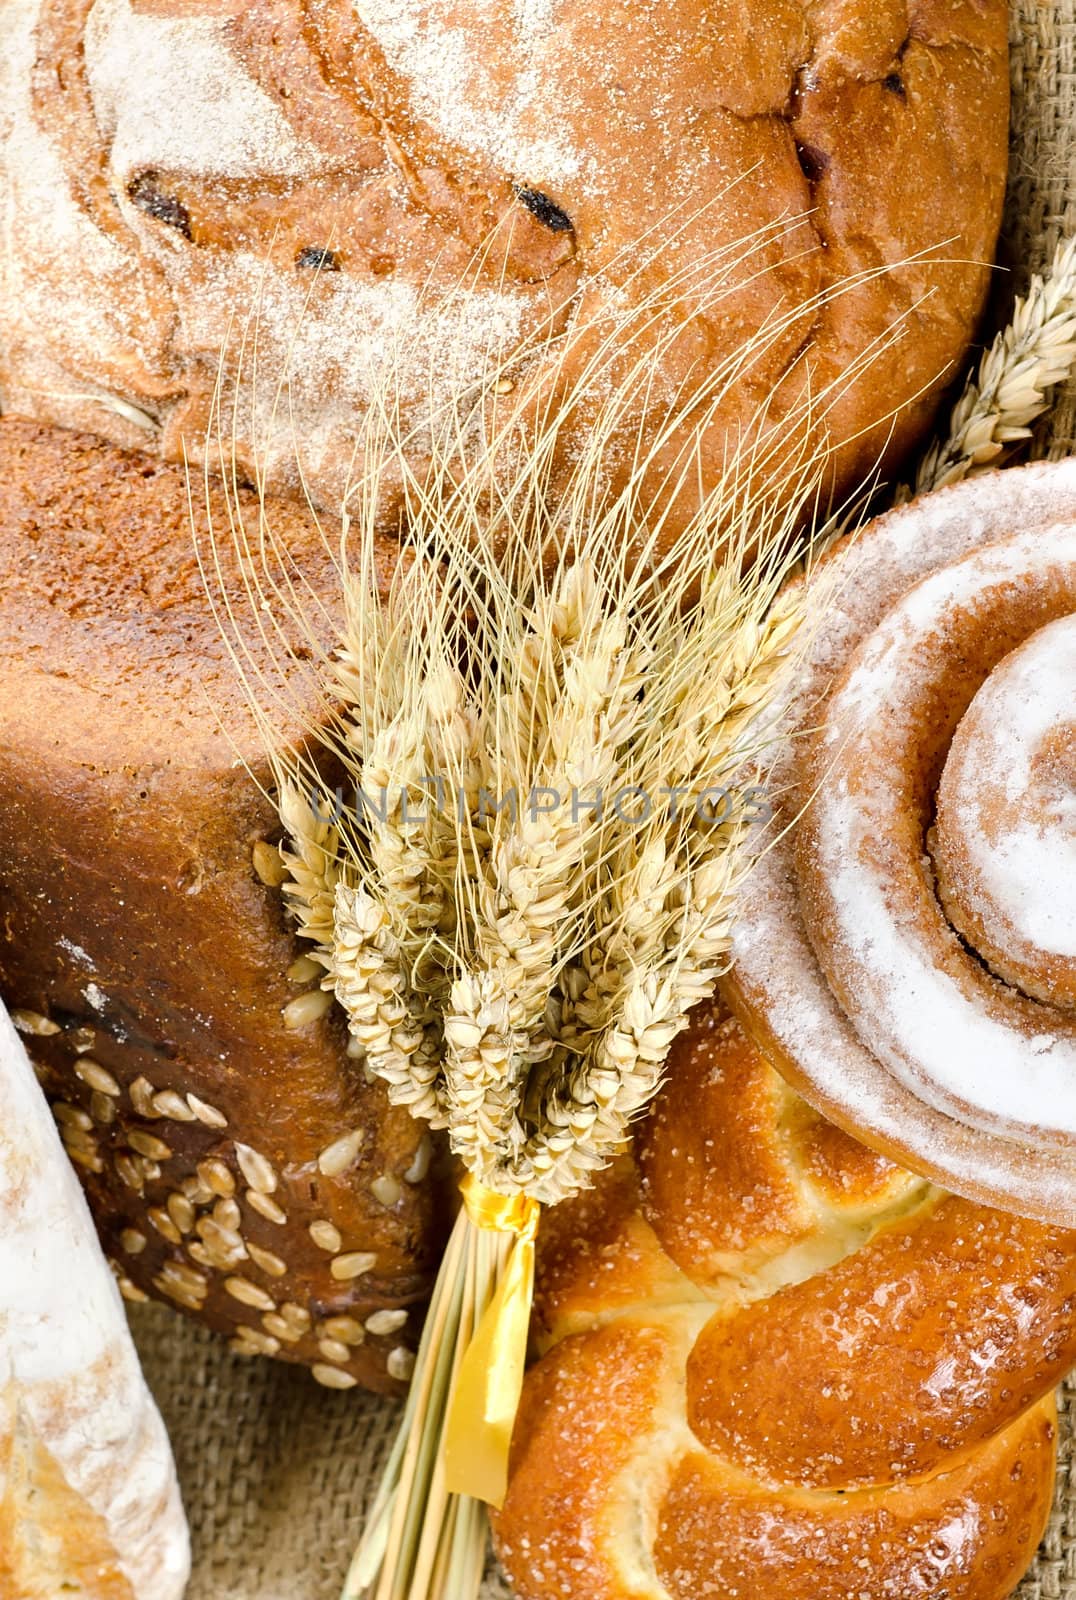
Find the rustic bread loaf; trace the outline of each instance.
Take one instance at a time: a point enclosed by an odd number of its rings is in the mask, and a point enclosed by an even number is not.
[[[526,1380],[507,1502],[494,1521],[499,1552],[520,1600],[749,1600],[864,1600],[921,1595],[937,1600],[1001,1600],[1013,1590],[1041,1538],[1052,1499],[1055,1447],[1054,1387],[1076,1358],[1076,1235],[954,1198],[873,1154],[810,1110],[716,1006],[703,1008],[673,1049],[666,1087],[638,1136],[635,1157],[605,1174],[593,1192],[548,1214],[540,1243],[538,1337],[543,1356]]]
[[[100,1251],[83,1198],[63,1152],[24,1048],[0,1006],[0,1086],[5,1114],[0,1133],[0,1592],[6,1600],[56,1600],[63,1594],[90,1600],[181,1600],[189,1569],[188,1537],[167,1435],[142,1377],[120,1300]]]
[[[641,8],[627,0],[599,8],[579,0],[452,7],[440,0],[208,0],[9,0],[0,14],[0,148],[6,235],[0,308],[0,405],[176,459],[202,450],[219,364],[240,462],[294,474],[297,449],[316,503],[337,503],[371,391],[390,371],[401,428],[417,461],[441,405],[475,407],[578,381],[595,341],[582,336],[555,360],[543,336],[617,321],[616,348],[660,350],[655,374],[624,411],[623,440],[649,437],[640,412],[698,396],[684,435],[703,467],[691,485],[714,483],[730,440],[774,428],[781,462],[815,428],[835,441],[838,493],[921,438],[982,305],[1002,201],[1007,151],[1006,8],[1002,0],[682,0]],[[257,318],[259,393],[235,392],[246,317]],[[591,416],[583,403],[559,440],[566,460],[586,436]],[[675,441],[650,466],[655,490],[674,462]],[[745,339],[765,338],[743,371],[734,362]],[[611,450],[610,474],[628,470]]]
[[[242,594],[239,568],[226,531],[218,551],[222,572],[214,578],[208,519],[227,531],[225,501],[217,488],[189,495],[182,471],[87,437],[8,417],[0,420],[0,651],[5,665],[0,710],[0,988],[30,1044],[71,1158],[78,1164],[102,1238],[127,1296],[160,1295],[237,1338],[238,1347],[311,1363],[326,1384],[388,1386],[408,1373],[408,1307],[422,1300],[438,1245],[429,1140],[347,1056],[344,1028],[297,957],[273,879],[275,810],[256,785],[270,782],[260,735],[207,597],[206,582]],[[329,557],[308,514],[283,506],[273,524],[314,579]],[[294,737],[319,703],[294,666],[286,683],[267,674],[261,690],[283,696],[279,730]],[[269,672],[269,650],[252,635],[250,669]],[[240,493],[236,505],[256,535],[256,499]],[[192,546],[191,517],[208,572],[204,581]]]

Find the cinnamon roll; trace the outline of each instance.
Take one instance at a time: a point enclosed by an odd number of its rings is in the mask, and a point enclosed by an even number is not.
[[[785,713],[785,733],[770,778],[781,824],[747,891],[726,996],[748,1029],[797,1086],[846,1128],[958,1192],[1057,1222],[1076,1223],[1076,529],[1076,462],[990,475],[895,512],[836,548],[807,582],[810,649]]]

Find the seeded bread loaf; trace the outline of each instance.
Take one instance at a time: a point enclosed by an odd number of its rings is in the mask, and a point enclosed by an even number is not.
[[[274,808],[256,786],[268,781],[261,740],[205,591],[215,583],[208,518],[228,528],[221,493],[188,492],[182,471],[76,434],[9,417],[0,420],[0,891],[0,988],[31,1048],[68,1151],[80,1170],[103,1241],[127,1297],[161,1296],[233,1336],[238,1347],[310,1363],[325,1384],[389,1386],[409,1373],[409,1307],[422,1300],[438,1243],[429,1139],[347,1056],[344,1031],[291,941],[275,879]],[[274,523],[316,577],[321,537],[302,510],[282,507]],[[317,709],[296,671],[274,689],[288,700],[281,731]],[[220,583],[241,593],[238,566],[225,538]],[[204,582],[192,547],[191,512],[208,571]],[[267,670],[267,651],[252,639],[251,669]],[[255,498],[240,495],[239,505],[254,527]]]
[[[177,460],[202,449],[219,365],[240,461],[284,475],[299,454],[316,503],[337,504],[370,393],[392,367],[393,403],[416,461],[439,406],[548,390],[555,367],[546,344],[527,361],[519,353],[535,336],[616,318],[619,339],[665,345],[655,375],[625,409],[623,437],[635,444],[640,409],[693,395],[703,488],[719,473],[730,434],[755,433],[765,397],[784,461],[808,424],[789,420],[809,393],[812,423],[841,445],[834,469],[838,493],[921,437],[976,323],[995,242],[1007,160],[1006,7],[1002,0],[686,0],[596,7],[584,0],[452,5],[442,0],[8,0],[0,10],[0,156],[7,242],[0,285],[0,405]],[[245,318],[257,320],[260,394],[234,393]],[[594,343],[583,337],[564,358],[563,381],[576,381]],[[590,427],[584,404],[560,438],[568,460]],[[765,344],[742,371],[724,365],[761,329]],[[671,466],[672,449],[651,464],[655,487]]]

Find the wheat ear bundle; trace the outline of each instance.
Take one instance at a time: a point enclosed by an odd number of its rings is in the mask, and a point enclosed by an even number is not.
[[[1017,299],[1009,325],[997,334],[951,413],[948,437],[937,441],[925,454],[916,474],[915,493],[922,493],[945,486],[998,464],[1005,450],[1030,436],[1030,424],[1048,409],[1051,389],[1068,378],[1076,364],[1076,239],[1060,241],[1046,276],[1033,275],[1027,294]],[[904,489],[897,500],[910,499],[910,491]]]
[[[511,377],[491,351],[489,385],[431,404],[429,429],[418,439],[400,426],[401,373],[413,374],[413,351],[390,351],[370,377],[370,404],[357,429],[355,478],[329,541],[339,592],[315,596],[274,534],[268,496],[256,535],[231,520],[246,596],[223,595],[220,618],[266,735],[283,833],[284,894],[323,986],[346,1014],[353,1055],[395,1102],[442,1131],[461,1166],[463,1202],[435,1288],[398,1441],[345,1588],[346,1600],[467,1600],[478,1592],[486,1545],[483,1500],[500,1503],[523,1366],[538,1212],[587,1185],[620,1148],[659,1084],[670,1044],[723,969],[759,806],[751,775],[768,741],[801,623],[796,600],[781,594],[824,477],[826,410],[878,353],[870,348],[828,393],[805,392],[799,410],[727,447],[725,469],[703,494],[700,444],[730,389],[813,309],[793,306],[721,363],[662,391],[662,359],[683,328],[682,311],[714,310],[739,285],[758,239],[661,282],[627,314],[607,296],[601,320],[570,333],[587,354],[549,379],[550,333],[538,386],[527,384],[527,351],[517,352]],[[272,715],[290,671],[316,676],[321,706],[304,747],[281,753]],[[375,533],[390,485],[405,546],[387,585],[376,582]],[[243,646],[241,600],[285,670],[270,682]],[[283,616],[307,638],[304,660],[288,659]],[[694,506],[665,555],[668,508]],[[568,424],[582,411],[590,430],[566,452]],[[222,417],[219,464],[227,482],[233,462]]]

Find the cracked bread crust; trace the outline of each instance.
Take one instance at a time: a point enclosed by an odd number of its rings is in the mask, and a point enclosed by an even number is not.
[[[293,473],[297,427],[306,479],[320,505],[339,497],[377,362],[398,352],[402,415],[419,451],[431,403],[449,392],[484,398],[496,383],[549,384],[553,357],[516,355],[538,332],[600,321],[615,303],[644,343],[675,329],[658,364],[657,408],[686,383],[689,395],[763,325],[775,330],[766,347],[731,384],[702,436],[703,483],[714,482],[730,434],[757,429],[760,402],[779,436],[802,440],[807,424],[788,421],[807,391],[832,403],[809,424],[838,443],[834,483],[843,490],[920,439],[979,315],[1000,214],[1007,155],[1006,9],[1001,0],[674,0],[595,7],[564,0],[524,8],[422,0],[255,0],[15,0],[5,9],[4,164],[11,240],[0,328],[0,389],[5,407],[93,431],[173,460],[202,447],[222,344],[226,399],[238,365],[234,320],[257,310],[262,401],[240,395],[235,442],[249,469],[257,414],[262,465]],[[702,307],[697,293],[642,332],[644,301],[725,251],[720,294]],[[576,376],[592,345],[581,337],[564,360],[563,379]],[[268,415],[277,376],[289,370],[290,406]],[[561,439],[566,460],[589,424],[586,406]],[[737,265],[734,244],[750,236],[753,250]],[[439,296],[465,282],[449,314]]]

